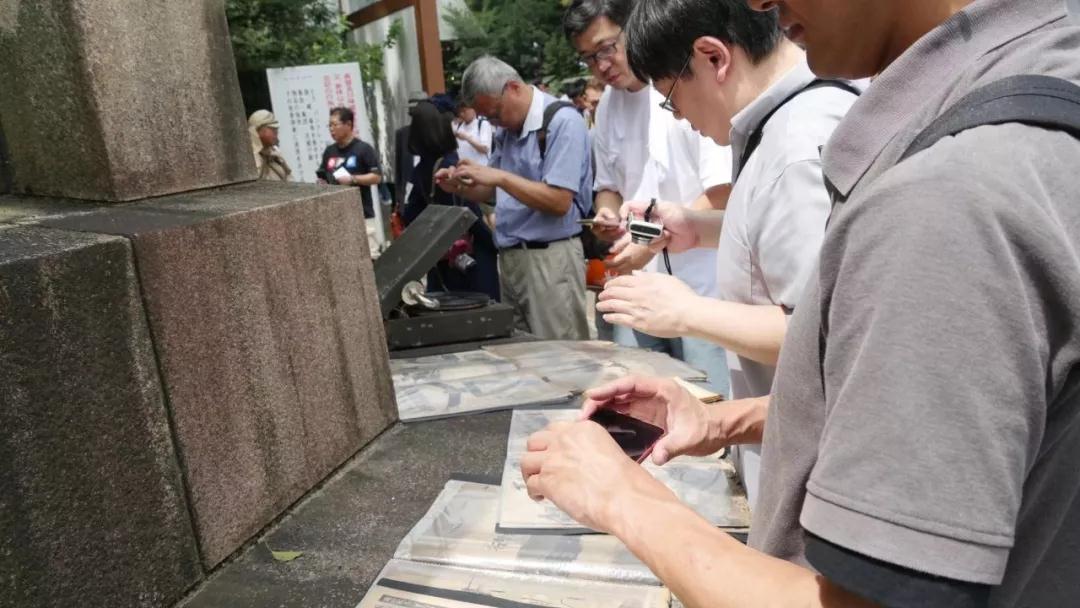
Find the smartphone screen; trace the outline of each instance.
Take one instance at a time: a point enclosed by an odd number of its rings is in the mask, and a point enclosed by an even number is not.
[[[653,425],[624,414],[608,409],[600,409],[589,418],[601,425],[612,437],[627,456],[639,463],[649,456],[655,443],[664,435],[664,430]]]

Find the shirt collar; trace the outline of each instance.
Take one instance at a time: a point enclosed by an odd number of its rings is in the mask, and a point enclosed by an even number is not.
[[[752,102],[736,114],[731,121],[731,135],[732,153],[736,159],[740,158],[744,147],[749,136],[766,116],[793,93],[805,87],[815,80],[815,76],[809,68],[805,60],[801,60],[783,76],[772,84]]]
[[[547,105],[544,93],[534,86],[532,86],[533,94],[532,100],[521,131],[520,137],[525,137],[531,132],[539,130],[543,123],[543,115],[545,106]]]
[[[920,39],[882,72],[849,111],[832,136],[823,154],[824,174],[842,197],[846,197],[890,143],[919,111],[931,93],[940,90],[954,79],[976,59],[996,47],[1064,16],[1064,0],[977,0]]]

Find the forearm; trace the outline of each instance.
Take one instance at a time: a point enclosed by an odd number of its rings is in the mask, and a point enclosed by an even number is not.
[[[381,181],[381,175],[377,173],[366,173],[368,174],[354,175],[352,178],[353,185],[360,186],[369,186],[379,184]]]
[[[639,492],[629,493],[612,508],[613,532],[630,550],[653,570],[661,581],[689,608],[708,608],[770,606],[816,607],[865,606],[869,604],[840,590],[809,570],[753,550],[713,526],[667,492],[654,489],[647,494]]]
[[[530,208],[550,215],[563,216],[569,211],[572,203],[573,193],[567,190],[551,186],[547,184],[526,179],[519,176],[502,170],[498,186],[514,198]]]
[[[699,338],[718,344],[739,355],[767,365],[776,365],[787,328],[787,317],[778,305],[752,305],[726,301],[698,295],[696,300],[689,305],[683,318],[682,335]]]
[[[477,139],[469,138],[466,140],[479,154],[488,154],[490,147],[483,144],[476,140]]]
[[[690,208],[701,210],[722,210],[726,209],[727,202],[731,192],[732,184],[723,184],[710,188],[694,201]]]
[[[758,445],[762,443],[770,398],[767,394],[766,396],[720,402],[709,407],[708,435],[707,444],[718,449],[731,445]]]
[[[702,209],[691,207],[685,210],[687,219],[691,223],[698,237],[697,248],[715,249],[718,245],[720,233],[723,225],[724,211],[715,209]]]
[[[605,189],[598,192],[593,205],[598,213],[601,209],[607,209],[611,211],[617,216],[619,215],[623,201],[622,196],[617,192]]]

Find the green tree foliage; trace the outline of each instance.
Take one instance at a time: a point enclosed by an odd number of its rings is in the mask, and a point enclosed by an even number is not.
[[[227,0],[226,7],[234,53],[239,72],[271,68],[313,64],[358,62],[365,84],[383,79],[384,54],[386,49],[392,48],[402,39],[403,27],[399,19],[393,22],[387,39],[381,44],[356,44],[348,41],[349,27],[335,9],[323,0]]]
[[[566,2],[558,0],[465,0],[470,11],[448,10],[447,19],[458,34],[458,40],[447,44],[443,55],[448,85],[454,88],[459,85],[462,72],[476,58],[484,54],[494,55],[514,66],[526,81],[541,78],[555,80],[584,75],[586,71],[562,33],[561,21]]]

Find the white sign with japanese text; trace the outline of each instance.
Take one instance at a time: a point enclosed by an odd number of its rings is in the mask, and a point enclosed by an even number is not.
[[[293,180],[314,183],[323,152],[332,141],[328,128],[330,108],[341,106],[352,109],[355,115],[355,133],[362,141],[373,143],[372,132],[365,106],[358,63],[347,63],[283,68],[266,70],[274,113],[279,122],[279,148],[293,170]]]

